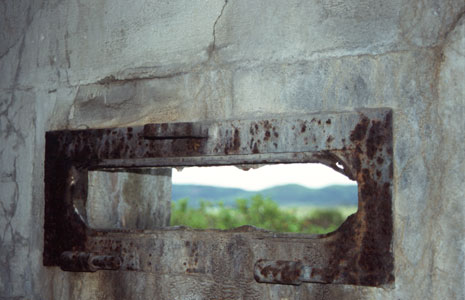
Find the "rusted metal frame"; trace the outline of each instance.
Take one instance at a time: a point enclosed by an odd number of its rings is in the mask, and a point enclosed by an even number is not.
[[[281,120],[239,121],[175,125],[159,125],[150,124],[143,127],[52,132],[47,133],[45,173],[45,195],[46,199],[44,265],[61,265],[63,269],[78,271],[94,271],[100,267],[93,262],[95,257],[111,257],[116,264],[104,265],[100,268],[172,273],[183,272],[211,274],[215,269],[208,269],[208,263],[198,257],[194,267],[191,262],[187,265],[166,264],[148,250],[157,249],[161,240],[165,244],[175,244],[178,239],[173,236],[185,234],[185,245],[177,248],[179,252],[170,255],[183,257],[190,241],[207,244],[211,241],[211,232],[172,228],[150,231],[95,230],[86,226],[85,206],[87,191],[87,170],[102,168],[239,164],[291,162],[322,162],[358,181],[359,187],[359,210],[334,233],[320,236],[288,235],[269,233],[250,229],[243,231],[213,231],[223,241],[240,238],[275,250],[292,245],[306,245],[306,255],[296,262],[289,257],[276,257],[274,253],[284,253],[280,251],[270,251],[265,257],[252,253],[253,260],[248,273],[260,282],[294,284],[305,282],[344,283],[376,286],[393,281],[391,188],[392,188],[392,111],[385,109],[346,113],[311,115],[306,117]],[[208,252],[211,248],[204,244],[201,257],[221,257]],[[343,171],[337,166],[337,162],[344,166]]]

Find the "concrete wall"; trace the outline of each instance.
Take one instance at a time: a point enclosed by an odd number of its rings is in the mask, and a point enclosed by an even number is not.
[[[465,131],[465,3],[461,0],[388,1],[358,0],[303,1],[185,0],[176,1],[6,0],[0,3],[0,281],[0,299],[206,299],[211,298],[316,299],[465,299],[465,204],[463,135]],[[297,287],[256,284],[227,286],[220,280],[205,280],[192,275],[161,275],[130,272],[66,273],[57,267],[42,267],[43,228],[43,173],[45,130],[121,126],[151,122],[188,121],[253,117],[304,112],[352,110],[359,107],[391,107],[394,111],[394,225],[395,285],[378,288],[305,284]],[[260,294],[248,293],[252,285]]]
[[[87,222],[90,227],[98,229],[152,229],[169,226],[170,222],[171,198],[171,168],[155,168],[148,170],[140,170],[138,173],[134,172],[110,172],[94,171],[89,173],[88,178],[88,191],[86,207],[82,211],[86,211]]]

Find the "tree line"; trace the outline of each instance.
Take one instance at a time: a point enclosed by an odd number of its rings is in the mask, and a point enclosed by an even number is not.
[[[265,197],[260,194],[257,194],[249,198],[239,198],[235,200],[235,204],[231,206],[225,206],[223,202],[215,203],[207,201],[200,201],[200,205],[196,207],[189,206],[189,198],[184,198],[172,203],[171,218],[170,226],[184,225],[192,228],[201,229],[213,228],[226,230],[245,225],[251,225],[268,230],[276,232],[288,232],[314,234],[321,234],[331,232],[337,229],[345,219],[344,215],[338,207],[326,208],[317,208],[309,210],[308,214],[297,213],[297,209],[285,209],[281,207],[269,197]]]

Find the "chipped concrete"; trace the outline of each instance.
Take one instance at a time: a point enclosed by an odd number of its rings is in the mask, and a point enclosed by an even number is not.
[[[463,82],[465,66],[465,6],[462,0],[434,1],[370,1],[366,0],[332,1],[256,1],[253,5],[244,0],[146,1],[52,1],[4,0],[0,5],[0,135],[0,298],[11,299],[188,299],[223,298],[274,299],[464,299],[465,295],[464,187],[462,183],[465,169],[463,146],[465,86]],[[158,122],[190,121],[285,115],[303,112],[352,110],[359,107],[391,107],[394,111],[394,223],[395,285],[379,288],[333,285],[304,284],[298,287],[253,284],[243,281],[186,274],[173,276],[141,273],[98,272],[91,274],[73,274],[42,266],[43,231],[43,180],[44,132],[52,129],[121,126]]]

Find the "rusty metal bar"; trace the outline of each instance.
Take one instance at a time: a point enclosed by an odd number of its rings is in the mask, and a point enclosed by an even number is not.
[[[173,123],[169,124],[165,123],[163,124],[146,124],[143,130],[144,134],[144,138],[149,139],[159,140],[166,139],[204,139],[208,138],[208,128],[203,126],[197,123]]]
[[[81,272],[94,272],[98,270],[117,270],[121,268],[122,262],[121,258],[117,256],[111,255],[101,255],[90,253],[84,252],[70,251],[66,251],[61,254],[60,259],[60,265],[61,269],[66,271]]]

